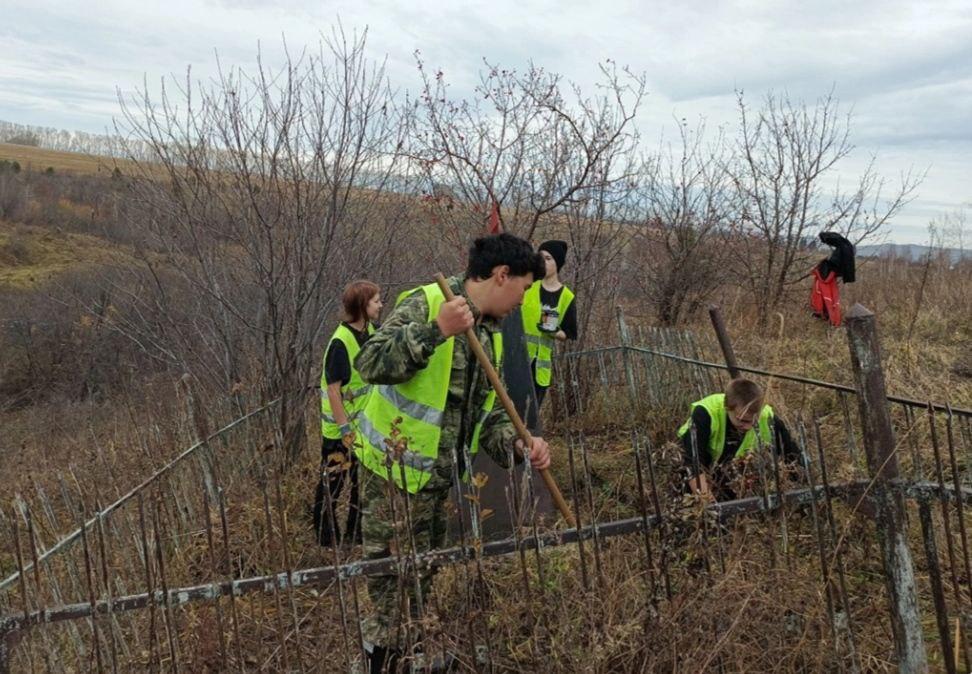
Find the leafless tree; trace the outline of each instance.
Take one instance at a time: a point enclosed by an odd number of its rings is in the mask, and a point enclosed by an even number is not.
[[[632,235],[631,224],[640,216],[639,205],[635,198],[637,156],[633,153],[610,153],[594,169],[595,174],[608,174],[615,170],[611,164],[616,163],[623,167],[617,171],[626,176],[624,180],[598,181],[595,187],[579,191],[579,197],[563,208],[563,216],[543,227],[552,236],[562,236],[569,243],[568,258],[564,279],[581,299],[578,303],[578,318],[579,338],[572,346],[579,349],[590,343],[592,331],[587,328],[596,320],[605,320],[611,316],[617,295],[622,287],[621,278],[622,263]],[[597,313],[599,308],[608,310]]]
[[[679,134],[677,144],[664,143],[654,161],[645,162],[642,174],[640,199],[644,209],[635,242],[643,261],[633,273],[653,306],[660,325],[675,325],[694,311],[727,279],[724,242],[731,209],[731,192],[728,175],[722,168],[726,159],[725,144],[721,133],[711,142],[706,142],[704,121],[691,130],[683,121],[678,124]]]
[[[531,65],[524,74],[487,63],[470,98],[452,100],[443,71],[430,73],[421,59],[417,59],[424,86],[416,103],[418,114],[412,153],[421,168],[429,194],[434,196],[448,185],[453,217],[444,217],[444,223],[459,227],[475,213],[475,227],[484,224],[494,203],[499,206],[503,229],[530,239],[543,218],[562,207],[590,199],[590,191],[625,178],[623,164],[609,159],[634,147],[637,137],[632,123],[645,94],[644,79],[609,62],[601,65],[601,94],[588,98],[577,85],[566,85],[560,76]],[[598,170],[610,165],[613,172]]]
[[[964,243],[967,229],[966,213],[962,208],[952,212],[943,214],[928,224],[928,243],[924,254],[921,259],[921,274],[918,282],[914,287],[913,305],[907,331],[906,339],[911,342],[920,313],[924,307],[926,290],[933,273],[943,276],[931,284],[944,288],[950,286],[944,276],[949,270],[962,263],[965,255]]]
[[[429,241],[428,258],[434,259],[463,252],[471,237],[482,232],[494,209],[504,230],[529,239],[547,235],[570,240],[571,247],[568,282],[583,294],[585,311],[579,316],[582,335],[599,289],[612,287],[603,270],[622,253],[627,232],[621,225],[636,166],[632,159],[639,139],[633,122],[645,94],[644,78],[609,62],[602,64],[597,96],[587,96],[578,86],[565,83],[560,76],[532,65],[523,73],[486,63],[478,84],[468,99],[453,99],[443,71],[431,72],[417,55],[423,87],[416,106],[416,127],[410,153],[425,185],[424,203],[438,235]]]
[[[765,97],[762,108],[754,112],[745,103],[743,92],[737,92],[739,131],[730,161],[726,163],[734,194],[734,244],[739,273],[756,301],[769,308],[777,306],[790,285],[804,277],[814,255],[807,242],[820,231],[839,231],[855,244],[877,237],[896,213],[910,201],[923,176],[907,172],[896,189],[889,192],[888,182],[876,173],[873,157],[850,190],[844,190],[836,176],[837,165],[853,151],[850,113],[842,114],[832,92],[811,105],[771,92]]]
[[[155,97],[145,87],[134,101],[122,101],[125,127],[120,133],[151,148],[151,161],[141,162],[135,153],[136,173],[127,179],[138,208],[133,224],[142,232],[137,283],[117,283],[112,299],[127,308],[112,317],[112,324],[161,360],[192,372],[199,380],[227,393],[256,389],[263,398],[281,397],[278,422],[289,460],[304,446],[306,402],[319,365],[317,350],[326,321],[333,318],[340,287],[351,278],[370,272],[393,244],[392,228],[407,201],[397,152],[406,129],[381,64],[365,58],[365,34],[348,36],[339,28],[321,41],[318,51],[289,56],[278,70],[259,60],[254,72],[221,69],[212,83],[167,81]]]
[[[938,223],[932,223],[930,230],[931,245],[937,244],[942,248],[948,248],[955,251],[952,256],[960,259],[965,253],[970,231],[967,212],[963,206],[943,215]],[[936,235],[933,227],[938,230]]]
[[[0,120],[0,142],[34,146],[51,150],[119,158],[135,155],[144,160],[150,157],[147,146],[134,139],[126,140],[117,135],[101,134],[14,123]],[[106,166],[110,166],[111,162],[106,161]]]

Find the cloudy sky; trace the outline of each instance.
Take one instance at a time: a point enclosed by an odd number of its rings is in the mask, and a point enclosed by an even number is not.
[[[413,53],[419,48],[428,66],[443,69],[457,94],[472,86],[484,58],[507,67],[524,68],[530,60],[585,87],[595,80],[598,61],[608,58],[646,74],[650,92],[638,124],[645,138],[657,138],[673,128],[675,118],[706,118],[709,128],[734,121],[733,89],[742,88],[753,102],[770,88],[812,101],[834,87],[842,105],[853,112],[854,153],[841,167],[841,180],[851,180],[874,154],[879,172],[893,181],[910,168],[929,172],[916,200],[895,220],[891,240],[924,243],[928,220],[964,207],[972,212],[972,1],[884,0],[787,2],[763,0],[657,2],[500,0],[485,3],[367,0],[252,0],[140,2],[103,0],[97,3],[0,0],[0,120],[104,133],[119,112],[116,89],[126,92],[192,65],[194,74],[203,78],[214,71],[216,51],[225,65],[252,64],[259,43],[268,62],[280,57],[284,37],[292,51],[317,41],[339,18],[348,30],[368,26],[372,55],[388,58],[388,72],[397,87],[418,88]]]

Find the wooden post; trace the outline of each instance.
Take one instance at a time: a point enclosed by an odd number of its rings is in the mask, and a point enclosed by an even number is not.
[[[735,379],[739,377],[740,373],[730,338],[729,338],[719,307],[715,305],[710,305],[709,309],[709,313],[712,324],[715,331],[729,371],[731,379]]]
[[[857,386],[864,445],[869,471],[873,479],[872,501],[875,507],[875,522],[881,548],[899,671],[909,674],[929,671],[916,595],[916,584],[911,554],[908,546],[905,503],[902,495],[894,490],[890,482],[899,477],[899,471],[881,361],[874,313],[856,303],[845,316],[851,360]]]

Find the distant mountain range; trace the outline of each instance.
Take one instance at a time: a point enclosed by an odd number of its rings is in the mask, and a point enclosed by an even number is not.
[[[932,249],[927,245],[886,243],[877,245],[863,245],[856,248],[857,257],[892,257],[903,258],[915,261],[924,260],[930,249],[938,253],[938,248]],[[947,248],[943,250],[953,264],[963,259],[972,259],[972,250],[966,249]]]

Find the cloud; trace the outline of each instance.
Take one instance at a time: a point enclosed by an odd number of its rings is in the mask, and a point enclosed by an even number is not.
[[[972,107],[972,73],[965,79],[895,90],[865,98],[856,107],[856,125],[860,130],[858,137],[859,142],[877,145],[893,145],[924,144],[940,142],[972,141],[972,126],[969,122],[968,112]]]
[[[769,88],[811,101],[833,88],[845,107],[854,111],[853,137],[863,158],[877,151],[881,169],[892,176],[912,165],[932,167],[921,193],[937,205],[970,201],[972,132],[966,113],[972,106],[972,2],[952,0],[917,3],[912,0],[821,0],[801,3],[778,0],[730,0],[726,2],[579,2],[571,0],[498,0],[485,4],[381,0],[371,2],[291,0],[175,0],[135,3],[119,0],[70,4],[48,0],[5,0],[4,21],[0,28],[0,119],[102,132],[119,113],[115,88],[131,93],[146,80],[153,89],[164,75],[182,76],[190,63],[195,77],[205,80],[215,75],[217,49],[223,66],[254,66],[258,43],[266,64],[284,61],[283,35],[292,54],[314,44],[341,19],[348,33],[368,27],[370,56],[387,60],[387,73],[395,86],[415,91],[419,84],[413,53],[418,49],[429,68],[444,70],[454,96],[468,95],[476,84],[484,60],[523,70],[530,60],[592,91],[599,61],[609,58],[646,75],[651,94],[639,118],[644,137],[652,139],[674,130],[673,118],[706,116],[710,129],[735,122],[733,89],[742,88],[753,103]],[[925,218],[919,207],[908,207],[907,217]]]
[[[967,70],[971,51],[972,15],[966,6],[943,3],[927,13],[916,11],[913,3],[896,2],[822,3],[720,3],[713,9],[688,3],[648,24],[648,33],[640,37],[650,46],[648,72],[665,92],[677,101],[715,95],[735,87],[750,89],[785,88],[794,94],[814,96],[833,82],[857,95],[867,95],[891,87],[902,88],[959,70]]]

